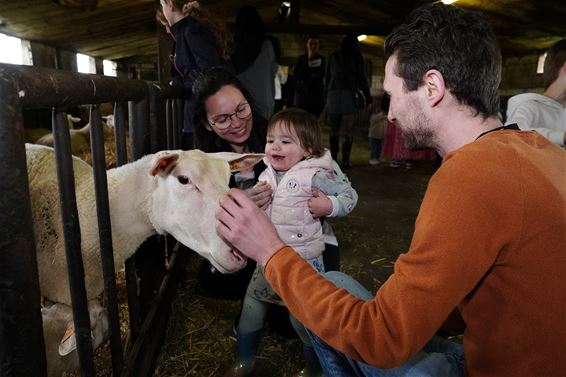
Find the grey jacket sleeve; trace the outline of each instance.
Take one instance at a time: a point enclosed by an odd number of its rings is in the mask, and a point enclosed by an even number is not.
[[[334,160],[333,165],[335,171],[318,171],[313,177],[312,186],[317,188],[330,198],[333,204],[333,212],[327,217],[342,217],[350,213],[356,205],[358,200],[358,195],[345,174],[341,170]]]

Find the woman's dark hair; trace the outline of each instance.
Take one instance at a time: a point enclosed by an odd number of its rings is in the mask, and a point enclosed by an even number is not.
[[[343,38],[341,44],[340,50],[344,56],[357,55],[361,55],[361,53],[359,47],[359,42],[357,38],[354,34],[350,33],[347,33]]]
[[[197,78],[193,86],[193,122],[195,129],[195,148],[208,152],[231,151],[230,144],[215,133],[205,129],[208,122],[205,105],[207,99],[215,94],[224,86],[233,86],[241,92],[252,109],[253,118],[252,119],[253,124],[251,133],[247,143],[247,149],[251,152],[261,153],[264,151],[266,130],[267,121],[254,111],[254,103],[253,98],[249,92],[235,75],[229,71],[221,67],[213,67],[204,72],[201,76]]]
[[[476,115],[480,115],[485,118],[496,115],[499,110],[499,97],[498,90],[501,79],[501,52],[494,33],[483,16],[476,12],[468,12],[455,7],[434,3],[417,8],[410,14],[405,22],[394,29],[385,42],[385,56],[387,60],[394,54],[397,58],[397,65],[395,74],[402,78],[405,90],[414,91],[423,84],[422,80],[425,73],[432,69],[438,70],[443,76],[446,86],[459,102],[473,109]]]
[[[310,153],[312,156],[319,157],[323,155],[324,149],[321,144],[320,127],[315,116],[305,110],[298,108],[288,108],[280,111],[273,115],[268,124],[267,129],[268,131],[273,128],[276,124],[280,124],[288,130],[293,130],[298,138],[302,148]]]

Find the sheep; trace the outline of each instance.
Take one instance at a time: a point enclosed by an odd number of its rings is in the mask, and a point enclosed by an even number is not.
[[[24,139],[26,143],[35,143],[46,135],[51,134],[51,130],[46,128],[24,128]],[[74,130],[74,124],[78,123],[82,120],[67,113],[67,124],[70,130]],[[45,143],[41,145],[46,145]],[[52,142],[51,145],[52,147]]]
[[[43,334],[44,338],[47,363],[47,376],[59,376],[66,371],[75,371],[78,367],[78,358],[76,352],[71,352],[75,347],[74,337],[69,337],[67,341],[63,342],[60,341],[61,336],[72,324],[73,319],[71,307],[60,303],[50,303],[46,306],[42,307],[41,311],[43,324]],[[106,309],[101,306],[97,300],[91,300],[88,304],[91,326],[93,333],[93,349],[99,347],[108,336],[109,328],[107,313]]]
[[[262,159],[262,155],[241,155],[233,153],[207,153],[197,150],[185,151],[162,151],[122,166],[107,171],[108,193],[115,265],[122,266],[125,260],[133,254],[141,243],[151,235],[169,233],[180,242],[209,260],[215,268],[224,273],[234,272],[244,267],[247,260],[221,239],[214,230],[214,214],[219,199],[228,189],[231,162],[236,170],[251,166]],[[41,294],[46,299],[59,304],[71,305],[63,238],[54,152],[53,148],[32,144],[26,144],[26,152],[29,184]],[[100,256],[98,248],[98,231],[92,170],[91,166],[77,157],[73,157],[76,197],[81,233],[81,248],[84,266],[86,294],[89,301],[97,298],[104,291]]]
[[[86,152],[90,152],[90,123],[77,130],[73,129],[69,129],[70,137],[71,149],[71,153],[76,156]],[[54,141],[53,133],[48,133],[39,138],[35,143],[41,145],[53,147]]]

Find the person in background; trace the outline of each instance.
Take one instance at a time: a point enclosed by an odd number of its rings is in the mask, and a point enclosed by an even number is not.
[[[429,148],[420,150],[409,150],[406,146],[405,139],[401,129],[392,122],[387,120],[386,124],[382,152],[383,156],[388,157],[392,160],[389,165],[392,168],[398,168],[404,166],[405,169],[412,169],[414,161],[424,160],[428,160],[432,161],[437,159],[437,154],[434,150]]]
[[[162,8],[157,15],[158,20],[165,26],[167,31],[172,37],[174,41],[173,53],[171,58],[172,70],[172,86],[182,89],[185,96],[183,133],[184,137],[183,148],[192,150],[194,141],[194,125],[192,121],[192,88],[195,78],[205,70],[214,66],[222,66],[230,69],[231,65],[229,61],[228,38],[224,25],[207,11],[201,7],[199,1],[173,0],[159,0]]]
[[[564,147],[566,143],[566,39],[560,39],[548,50],[544,65],[543,76],[543,82],[545,89],[543,94],[531,93],[524,93],[511,97],[508,102],[506,124],[516,123],[521,130],[535,130],[552,142]]]
[[[330,141],[330,148],[333,158],[337,161],[340,147],[340,139],[342,139],[342,159],[340,165],[343,169],[350,169],[350,155],[354,137],[355,115],[358,110],[354,104],[354,91],[357,87],[363,91],[367,105],[371,104],[371,98],[368,81],[365,75],[364,62],[356,36],[348,33],[343,39],[340,49],[332,53],[329,60],[325,75],[326,93],[326,111],[331,130]]]
[[[219,234],[244,254],[258,262],[267,281],[297,319],[307,328],[326,376],[430,376],[457,377],[562,376],[566,368],[565,338],[566,292],[564,288],[566,231],[564,219],[566,204],[566,151],[534,131],[521,131],[515,126],[503,126],[498,117],[501,74],[501,53],[495,36],[485,16],[439,3],[433,3],[418,8],[386,38],[384,90],[391,96],[389,116],[402,130],[408,148],[433,147],[445,160],[431,178],[418,215],[410,248],[397,259],[392,275],[383,283],[374,296],[348,275],[336,272],[321,275],[280,239],[270,219],[244,194],[232,188],[220,201],[216,227]],[[461,315],[463,332],[462,345],[434,335],[455,310]]]
[[[287,67],[283,67],[282,65],[278,65],[278,68],[274,79],[275,83],[275,104],[274,111],[277,112],[284,108],[283,88],[288,78]]]
[[[372,165],[378,165],[380,162],[380,158],[385,129],[388,122],[387,117],[389,106],[389,97],[385,93],[380,102],[380,106],[373,107],[378,110],[372,114],[370,118],[370,124],[368,134],[370,155],[369,164]]]
[[[285,84],[282,85],[282,92],[283,108],[293,107],[296,82],[295,84],[294,71],[296,65],[292,64],[288,66],[287,73],[287,78]]]
[[[335,173],[333,161],[329,152],[322,148],[317,120],[313,115],[301,109],[292,108],[281,111],[274,115],[268,125],[265,162],[268,168],[259,176],[259,182],[266,182],[273,188],[274,194],[272,201],[265,210],[275,224],[280,236],[294,246],[295,250],[317,271],[324,272],[324,265],[322,255],[325,248],[321,222],[322,217],[347,215],[354,207],[357,201],[357,194],[348,181],[343,180]],[[236,362],[224,375],[225,377],[248,376],[252,374],[255,364],[255,354],[258,346],[265,317],[271,304],[283,305],[282,301],[272,289],[263,276],[261,268],[257,268],[248,286],[237,331]],[[320,365],[304,327],[291,315],[291,322],[303,344],[306,367],[300,372],[301,376],[321,376]]]
[[[325,61],[323,56],[318,53],[320,46],[320,41],[318,36],[313,34],[308,36],[306,45],[307,53],[299,56],[295,66],[294,74],[295,82],[295,89],[293,105],[309,112],[318,118],[324,106],[324,90],[323,83],[325,68]]]
[[[279,45],[276,39],[267,35],[264,22],[254,6],[244,6],[239,9],[236,19],[234,38],[234,51],[231,57],[238,77],[254,98],[256,109],[263,118],[268,119],[273,115],[275,103],[275,85],[274,80],[278,67]]]

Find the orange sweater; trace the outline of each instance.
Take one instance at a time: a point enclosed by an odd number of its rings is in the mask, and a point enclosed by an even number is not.
[[[325,280],[289,247],[281,248],[265,265],[265,276],[297,318],[334,348],[353,358],[381,368],[398,366],[419,351],[434,334],[454,308],[458,308],[467,326],[464,336],[466,371],[469,376],[563,376],[566,371],[566,152],[534,132],[495,131],[446,155],[441,167],[431,179],[418,216],[410,250],[398,258],[392,275],[379,289],[374,300],[363,302]]]

